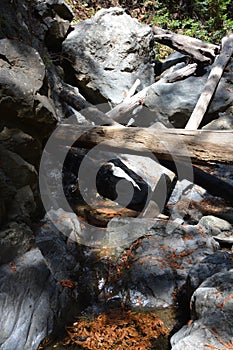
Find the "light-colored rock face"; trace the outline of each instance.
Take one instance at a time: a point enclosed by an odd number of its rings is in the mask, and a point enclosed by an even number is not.
[[[220,272],[215,274],[202,283],[193,295],[191,301],[193,322],[190,326],[185,326],[171,338],[172,350],[192,350],[197,349],[204,350],[208,348],[211,349],[232,349],[233,344],[232,339],[232,328],[233,306],[233,282],[233,271],[232,269],[226,272]]]
[[[232,225],[228,222],[227,221],[211,215],[207,215],[209,216],[203,216],[199,222],[199,226],[200,224],[202,227],[210,232],[215,230],[224,231],[231,231],[232,229]]]
[[[138,78],[141,80],[141,84],[140,89],[153,83],[154,79],[154,54],[152,46],[152,32],[149,26],[141,24],[135,19],[126,14],[123,9],[116,8],[112,8],[107,10],[100,10],[93,18],[80,23],[76,26],[74,31],[69,34],[63,45],[64,56],[71,62],[75,72],[77,83],[91,100],[95,102],[107,100],[114,104],[120,103],[124,99],[125,94]]]
[[[44,82],[46,69],[39,52],[30,46],[14,40],[6,39],[0,39],[0,46],[1,55],[0,60],[0,123],[14,124],[27,123],[31,125],[32,121],[42,124],[48,124],[50,129],[53,124],[57,121],[54,108],[49,98],[45,95],[41,96],[40,91]],[[47,125],[44,128],[44,134],[46,134]]]
[[[1,68],[0,73],[0,84],[1,82],[0,98],[2,99],[11,94],[12,99],[16,99],[17,103],[26,104],[26,101],[33,103],[34,97],[37,91],[41,88],[45,74],[45,67],[41,58],[38,52],[32,48],[24,44],[7,39],[1,39],[0,44],[1,55],[0,64]]]
[[[171,127],[171,123],[175,127],[184,128],[191,115],[206,82],[211,68],[207,68],[200,76],[191,76],[185,79],[171,83],[165,83],[155,84],[150,87],[145,98],[145,105],[149,110],[153,111],[153,117],[154,121],[161,121],[167,126]],[[224,72],[223,76],[218,86],[205,118],[207,122],[211,119],[214,114],[216,119],[217,113],[225,110],[233,103],[233,96],[230,82],[233,76],[231,71],[233,63],[231,60],[228,66],[229,72]],[[171,69],[178,70],[185,63],[178,63]]]
[[[16,259],[12,265],[7,264],[0,267],[0,291],[1,295],[0,302],[0,311],[1,315],[0,322],[0,336],[1,350],[17,350],[21,349],[28,350],[37,349],[40,343],[48,333],[52,331],[58,319],[58,314],[65,304],[68,292],[62,289],[60,284],[57,283],[51,274],[46,262],[38,248],[35,248]]]

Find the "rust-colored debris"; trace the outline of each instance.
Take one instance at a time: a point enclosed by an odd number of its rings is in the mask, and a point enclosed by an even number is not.
[[[168,331],[164,326],[163,322],[159,319],[157,315],[153,313],[138,313],[127,310],[123,309],[112,309],[108,312],[101,314],[92,321],[80,318],[73,326],[67,328],[68,337],[66,341],[65,345],[75,344],[84,349],[125,350],[148,350],[152,348],[154,342],[158,337],[167,335]]]

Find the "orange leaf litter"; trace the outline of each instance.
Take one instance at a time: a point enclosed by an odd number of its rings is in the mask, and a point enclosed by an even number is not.
[[[78,345],[82,348],[91,350],[95,349],[114,350],[146,350],[151,349],[153,343],[160,335],[164,336],[168,334],[168,330],[164,326],[163,322],[153,313],[138,313],[121,309],[113,309],[109,311],[101,314],[92,321],[80,318],[73,326],[67,328],[68,338],[65,345],[74,344]]]

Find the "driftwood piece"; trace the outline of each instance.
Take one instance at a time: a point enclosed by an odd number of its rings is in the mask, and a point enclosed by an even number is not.
[[[190,64],[167,75],[162,76],[161,79],[150,86],[145,88],[133,96],[129,98],[127,98],[121,103],[105,114],[109,117],[119,122],[126,116],[131,113],[139,106],[143,104],[147,93],[148,89],[154,86],[154,85],[158,85],[162,83],[169,83],[184,79],[185,78],[195,73],[197,66],[197,64],[193,63],[195,64]]]
[[[90,130],[90,128],[64,124],[61,128],[56,131],[56,136],[62,144],[66,143],[67,137],[72,138],[75,143],[81,147],[90,148],[102,143],[106,149],[117,150],[121,153],[125,152],[130,153],[148,156],[151,152],[159,159],[172,160],[186,158],[197,164],[202,164],[208,162],[213,162],[233,164],[233,131],[222,131],[202,130],[190,131],[182,129],[158,129],[125,127],[96,127]]]
[[[137,89],[140,85],[141,83],[140,79],[136,79],[135,83],[132,86],[129,90],[129,92],[128,90],[124,99],[125,102],[126,100],[134,95]]]
[[[195,38],[180,34],[176,34],[165,30],[156,26],[153,26],[154,38],[155,41],[170,47],[182,53],[190,55],[195,61],[200,62],[207,65],[212,63],[220,48],[216,45],[207,43]]]
[[[204,87],[200,97],[185,128],[185,129],[190,130],[194,130],[198,128],[203,118],[213,96],[217,88],[219,82],[222,76],[223,72],[231,57],[233,53],[233,34],[222,39],[222,49],[219,55],[217,56],[213,65],[207,81]]]

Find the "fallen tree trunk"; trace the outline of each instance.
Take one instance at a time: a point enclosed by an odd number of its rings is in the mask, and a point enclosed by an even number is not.
[[[165,30],[156,26],[153,26],[154,38],[156,42],[166,45],[182,53],[190,55],[194,60],[203,64],[207,65],[212,63],[220,48],[216,45],[207,43],[195,38],[190,37],[185,35],[177,34]]]
[[[196,164],[202,164],[208,162],[213,162],[233,164],[233,132],[229,131],[223,131],[201,130],[191,131],[180,129],[161,129],[159,130],[147,128],[119,127],[96,127],[90,130],[90,128],[64,124],[55,133],[54,137],[57,137],[62,144],[66,143],[66,140],[72,138],[75,144],[85,148],[92,148],[101,143],[105,149],[117,150],[121,153],[125,152],[148,156],[153,153],[158,159],[173,160],[191,159]]]
[[[233,34],[223,38],[222,43],[222,48],[221,53],[217,56],[215,61],[213,65],[207,81],[204,87],[200,97],[197,103],[185,128],[185,129],[190,130],[194,130],[198,128],[207,110],[211,100],[217,88],[219,82],[222,76],[223,72],[233,53]]]

